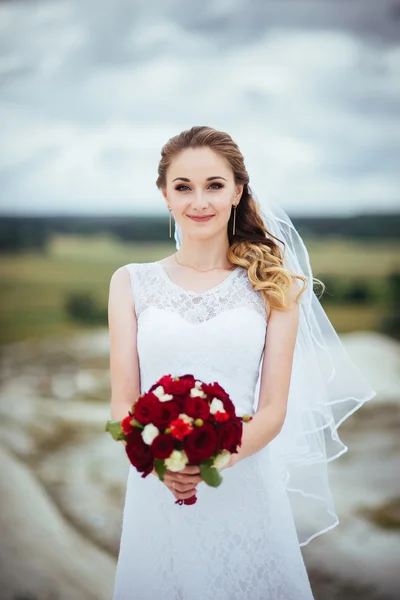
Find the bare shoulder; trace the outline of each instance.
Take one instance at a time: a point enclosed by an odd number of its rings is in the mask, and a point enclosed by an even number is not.
[[[112,275],[110,281],[110,287],[116,288],[120,288],[120,287],[124,288],[128,285],[130,285],[130,274],[127,268],[127,265],[123,265],[115,270]]]
[[[132,307],[133,303],[133,296],[131,293],[132,282],[131,278],[132,276],[127,267],[127,265],[123,265],[114,271],[111,277],[109,287],[109,302],[110,306],[121,308],[125,306]]]

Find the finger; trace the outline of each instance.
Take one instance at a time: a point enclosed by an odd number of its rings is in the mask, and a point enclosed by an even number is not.
[[[183,470],[177,472],[169,471],[171,470],[166,470],[164,474],[164,477],[168,477],[179,478],[181,475],[186,477],[190,473],[187,473]]]
[[[176,472],[173,477],[168,475],[168,477],[164,476],[164,484],[170,489],[174,489],[182,491],[185,491],[189,489],[193,489],[200,482],[194,481],[196,482],[191,482],[184,478],[180,480],[177,477]]]
[[[179,473],[190,474],[199,474],[200,472],[200,467],[196,465],[187,465],[183,470],[179,471]]]
[[[181,482],[186,484],[191,483],[195,485],[201,481],[203,481],[201,477],[197,475],[186,475],[182,474],[184,475],[176,475],[175,479],[177,482]]]
[[[191,485],[195,486],[202,482],[204,480],[200,477],[195,477],[191,476],[193,477],[188,478],[188,480],[182,480],[182,483],[193,484]]]
[[[176,483],[172,486],[174,490],[178,491],[179,492],[185,492],[196,489],[194,485],[192,484],[185,484],[178,482],[174,482]]]
[[[175,481],[179,481],[179,476],[178,478],[177,473],[165,473],[164,476],[164,482],[170,484],[171,484]],[[183,478],[182,481],[185,481]]]
[[[164,474],[164,479],[168,479],[170,478],[178,480],[187,480],[187,478],[192,477],[197,478],[201,478],[200,473],[200,471],[196,471],[195,473],[189,472],[187,472],[184,470],[178,472],[174,472],[167,470],[166,470]]]

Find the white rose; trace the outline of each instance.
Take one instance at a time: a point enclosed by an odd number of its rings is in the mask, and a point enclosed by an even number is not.
[[[173,450],[169,458],[165,459],[165,465],[170,471],[177,472],[183,470],[188,462],[188,458],[185,452],[177,450]]]
[[[191,417],[183,413],[181,413],[178,418],[179,418],[190,424],[195,420]]]
[[[217,412],[225,412],[224,407],[222,401],[214,397],[210,405],[210,412],[211,414],[215,414]]]
[[[151,444],[157,435],[158,437],[159,431],[154,425],[150,423],[145,426],[141,433],[142,437],[144,441],[147,445],[151,445]]]
[[[197,387],[190,389],[190,393],[191,397],[198,397],[205,398],[206,396],[206,395],[202,390]]]
[[[158,397],[161,402],[164,402],[173,399],[173,396],[165,393],[163,386],[160,385],[152,392]]]
[[[226,466],[229,462],[231,457],[231,453],[226,450],[224,450],[216,456],[213,462],[213,467],[219,470]]]

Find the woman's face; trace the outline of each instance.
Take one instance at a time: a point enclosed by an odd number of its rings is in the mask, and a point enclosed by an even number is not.
[[[222,231],[226,234],[228,221],[230,217],[233,204],[237,204],[243,191],[243,185],[235,184],[233,172],[227,160],[206,146],[200,148],[186,149],[174,158],[167,172],[167,183],[166,188],[162,190],[167,206],[171,207],[174,218],[181,228],[183,233],[188,233],[191,238],[206,239]],[[196,220],[191,217],[211,216],[211,218],[203,220]]]

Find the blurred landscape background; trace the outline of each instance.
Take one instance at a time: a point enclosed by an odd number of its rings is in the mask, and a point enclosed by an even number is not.
[[[350,451],[331,464],[331,480],[341,525],[303,548],[316,600],[396,600],[400,593],[400,485],[398,475],[400,448],[400,210],[398,157],[400,148],[400,2],[396,0],[207,0],[199,4],[178,0],[150,0],[0,1],[0,341],[1,345],[0,442],[0,591],[3,600],[111,600],[120,532],[127,466],[123,450],[104,433],[110,398],[107,310],[109,280],[122,264],[158,260],[176,250],[168,235],[168,213],[155,184],[161,147],[171,136],[194,125],[209,125],[229,132],[242,150],[255,194],[277,199],[288,212],[307,245],[314,274],[326,284],[322,304],[355,364],[368,376],[378,395],[342,425],[339,432]]]

